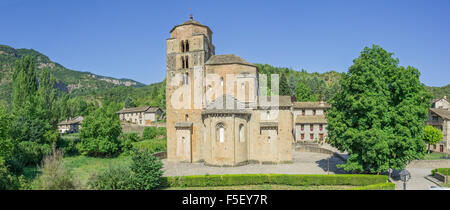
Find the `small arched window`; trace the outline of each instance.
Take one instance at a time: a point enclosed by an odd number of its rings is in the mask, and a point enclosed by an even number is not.
[[[181,56],[182,69],[186,68],[185,67],[185,61],[184,56]]]
[[[241,142],[245,142],[245,132],[244,125],[242,124],[240,124],[239,129],[239,141]]]
[[[186,73],[185,76],[185,84],[189,84],[189,73]]]
[[[220,83],[222,87],[223,85],[223,77],[220,77]]]
[[[185,59],[186,65],[185,63],[185,68],[189,68],[188,56],[186,56]]]
[[[185,48],[184,41],[183,39],[181,42],[181,52],[185,52]]]
[[[219,123],[217,126],[216,135],[217,141],[220,141],[218,142],[223,143],[224,141],[224,137],[225,133],[224,126],[222,123]]]
[[[270,111],[267,111],[266,114],[266,119],[269,120],[270,118]]]

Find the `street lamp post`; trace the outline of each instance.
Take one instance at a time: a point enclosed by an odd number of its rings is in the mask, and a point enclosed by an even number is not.
[[[403,182],[404,190],[406,190],[406,183],[411,177],[411,175],[409,171],[405,169],[404,169],[400,172],[399,176],[400,174],[400,178]]]

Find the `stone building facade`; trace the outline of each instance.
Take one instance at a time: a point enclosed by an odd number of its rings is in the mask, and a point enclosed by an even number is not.
[[[447,99],[445,95],[442,99],[436,99],[432,101],[432,108],[429,109],[428,118],[426,124],[434,127],[440,130],[443,134],[443,138],[440,142],[435,145],[431,146],[431,150],[437,152],[441,152],[450,153],[450,105]]]
[[[322,101],[320,102],[293,102],[293,111],[295,123],[295,141],[321,141],[325,140],[328,136],[327,127],[327,121],[325,117],[326,112],[331,106],[327,103]]]
[[[82,122],[84,118],[81,116],[79,116],[72,119],[69,119],[62,121],[58,123],[58,132],[61,134],[74,133],[78,133],[81,128]]]
[[[160,119],[163,113],[161,109],[157,107],[143,106],[144,107],[129,108],[125,108],[117,112],[116,113],[121,121],[127,122],[143,126],[150,125]]]
[[[184,162],[203,162],[208,165],[225,166],[233,166],[251,163],[281,163],[292,162],[292,144],[294,140],[294,116],[292,112],[292,104],[290,96],[280,96],[264,97],[259,94],[259,87],[258,70],[256,66],[233,54],[221,55],[215,55],[215,48],[212,42],[212,32],[210,28],[192,19],[174,27],[170,32],[170,37],[166,41],[167,45],[166,70],[166,106],[167,156],[169,161]]]

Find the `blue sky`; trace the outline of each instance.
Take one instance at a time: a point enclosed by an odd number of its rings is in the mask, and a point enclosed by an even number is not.
[[[190,12],[187,8],[191,8],[195,20],[210,27],[213,31],[213,41],[216,48],[216,54],[235,54],[253,63],[264,63],[299,70],[303,68],[309,72],[324,72],[330,70],[345,72],[365,46],[376,44],[395,54],[403,66],[412,65],[421,71],[421,82],[431,86],[442,86],[450,84],[450,0],[401,0],[353,1],[347,0],[283,1],[219,0],[199,1],[147,1],[65,0],[0,0],[0,44],[4,44],[17,48],[32,48],[48,56],[53,60],[71,69],[119,78],[130,78],[146,84],[162,81],[165,75],[165,40],[170,36],[169,32],[172,27],[187,20]]]

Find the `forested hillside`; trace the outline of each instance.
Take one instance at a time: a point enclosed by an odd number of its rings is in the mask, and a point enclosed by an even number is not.
[[[444,96],[450,97],[450,84],[442,87],[425,87],[431,92],[432,92],[435,98],[442,98]]]
[[[285,93],[282,95],[292,95],[296,97],[297,101],[317,101],[322,100],[327,101],[340,89],[339,81],[343,73],[339,73],[334,71],[330,71],[323,73],[316,73],[318,72],[309,73],[305,70],[297,71],[289,68],[279,67],[274,67],[270,65],[266,64],[256,64],[259,70],[260,74],[268,74],[268,83],[267,87],[270,88],[270,74],[280,74],[280,94]],[[286,83],[286,90],[283,91],[284,87],[283,83]]]
[[[60,91],[69,93],[88,92],[94,90],[103,90],[120,86],[137,87],[143,87],[144,84],[128,79],[117,79],[93,74],[89,72],[82,72],[68,69],[57,63],[52,61],[46,56],[32,49],[17,49],[4,45],[0,45],[0,104],[8,104],[11,97],[12,85],[12,75],[15,63],[21,58],[25,56],[30,56],[34,58],[39,76],[44,67],[48,67],[55,80],[55,87]]]

